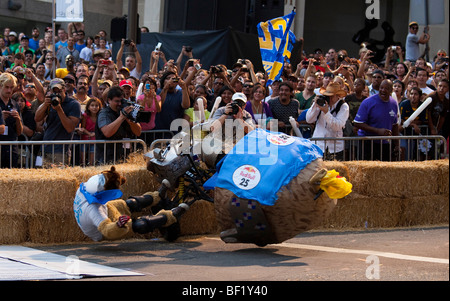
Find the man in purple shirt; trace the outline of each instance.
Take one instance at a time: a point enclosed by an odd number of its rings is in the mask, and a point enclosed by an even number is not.
[[[379,93],[370,97],[365,99],[361,104],[354,120],[355,127],[358,128],[358,136],[399,136],[398,121],[398,104],[391,96],[393,89],[393,83],[389,80],[383,80],[380,86]],[[396,158],[391,156],[392,152],[391,145],[387,140],[368,140],[363,142],[362,159],[367,160],[376,160],[389,161]],[[399,140],[391,140],[395,147],[394,152],[399,152]],[[371,145],[373,141],[373,148]]]

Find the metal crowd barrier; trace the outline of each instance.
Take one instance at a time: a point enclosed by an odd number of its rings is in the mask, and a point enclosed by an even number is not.
[[[131,153],[142,149],[143,153],[147,153],[147,144],[141,139],[123,139],[121,140],[69,140],[47,141],[0,141],[0,166],[2,166],[2,151],[9,152],[9,167],[12,168],[13,152],[13,147],[17,146],[18,150],[18,168],[34,168],[42,166],[39,157],[44,160],[45,154],[50,153],[44,151],[44,147],[50,145],[53,147],[51,152],[53,160],[50,164],[55,164],[55,153],[61,154],[62,158],[62,165],[69,166],[79,166],[111,164],[121,163],[117,157],[116,144],[122,144],[124,148],[124,158],[128,157]],[[113,160],[103,163],[99,163],[96,159],[98,154],[96,146],[92,152],[94,161],[86,163],[90,159],[84,160],[81,157],[82,153],[88,154],[91,145],[96,145],[102,143],[104,147],[103,154],[103,158],[107,158],[107,144],[114,144]],[[62,145],[62,153],[55,152],[55,145]],[[67,146],[67,152],[65,146]]]
[[[140,136],[138,137],[141,139],[145,141],[148,147],[149,146],[150,146],[153,141],[160,139],[171,139],[174,135],[175,134],[171,131],[167,130],[150,130],[146,131],[142,131]]]
[[[381,158],[385,155],[385,161],[416,161],[448,158],[447,147],[447,141],[443,136],[437,135],[420,135],[418,136],[376,136],[354,137],[342,137],[336,138],[332,137],[308,138],[314,142],[323,141],[325,150],[331,144],[335,150],[337,141],[343,141],[345,146],[341,157],[337,158],[335,154],[325,152],[324,160],[341,160],[345,161],[366,160],[381,160],[373,155],[378,152]],[[146,153],[149,147],[158,141],[167,140],[171,141],[168,139],[155,139],[149,146],[143,139],[105,140],[79,140],[47,141],[0,141],[0,166],[2,166],[2,151],[9,151],[9,162],[13,161],[12,151],[14,146],[17,146],[19,155],[18,162],[18,168],[33,168],[37,167],[36,160],[38,156],[45,157],[44,146],[52,145],[51,157],[54,157],[54,149],[56,145],[69,146],[69,151],[66,151],[64,146],[62,151],[63,165],[74,166],[103,165],[95,160],[86,164],[86,160],[81,160],[82,145],[86,151],[86,145],[104,144],[103,157],[106,157],[106,144],[130,144],[134,147],[126,148],[124,152],[126,157],[131,153],[140,150]],[[403,152],[394,154],[395,143],[397,140]],[[118,163],[116,151],[116,146],[114,150],[113,162],[106,162],[114,164]],[[380,141],[384,141],[388,154],[382,154],[386,151]],[[97,152],[95,147],[93,153],[94,158],[97,158]],[[68,162],[63,162],[66,157]]]
[[[313,142],[323,141],[325,149],[332,145],[334,150],[338,141],[344,141],[344,149],[342,155],[342,159],[338,159],[331,153],[324,159],[329,160],[343,160],[347,161],[364,160],[379,160],[374,155],[377,151],[380,158],[385,157],[384,161],[417,161],[439,159],[444,158],[448,158],[447,147],[447,141],[443,136],[437,135],[420,135],[416,136],[375,136],[341,137],[337,138],[327,137],[321,137],[309,138]],[[400,152],[394,154],[395,146],[397,139],[401,150]],[[369,156],[367,156],[368,151],[367,146],[370,149]],[[388,150],[388,154],[386,154],[386,147]]]

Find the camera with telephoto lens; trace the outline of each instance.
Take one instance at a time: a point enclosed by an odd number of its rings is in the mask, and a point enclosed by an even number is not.
[[[144,111],[144,107],[138,104],[133,102],[126,99],[122,99],[121,108],[121,113],[128,119],[135,122],[141,122],[146,123],[150,121],[151,113],[151,112]],[[128,113],[126,112],[125,108],[130,107],[128,106],[133,106],[133,110]]]
[[[322,106],[322,107],[326,105],[329,101],[329,97],[324,95],[320,95],[320,97],[319,95],[316,101],[317,105]]]
[[[240,106],[238,102],[236,101],[232,101],[231,103],[231,107],[232,111],[226,115],[231,115],[231,116],[235,115],[240,112],[239,111]]]
[[[62,100],[61,96],[60,95],[56,93],[53,93],[49,96],[51,100],[51,105],[54,106],[58,106]]]

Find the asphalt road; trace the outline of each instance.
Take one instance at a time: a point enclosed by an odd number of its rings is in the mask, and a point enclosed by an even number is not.
[[[142,240],[127,240],[116,242],[107,242],[42,246],[30,246],[37,249],[66,256],[76,256],[82,260],[102,265],[143,273],[144,276],[91,278],[64,281],[76,282],[103,281],[162,281],[157,286],[164,286],[173,281],[201,281],[237,281],[287,282],[306,281],[362,281],[366,282],[389,281],[449,281],[449,226],[440,227],[351,231],[321,232],[315,231],[304,233],[281,244],[269,245],[261,248],[251,244],[226,244],[216,235],[181,237],[177,241],[170,243],[162,239]],[[223,286],[221,294],[225,294],[227,288]]]

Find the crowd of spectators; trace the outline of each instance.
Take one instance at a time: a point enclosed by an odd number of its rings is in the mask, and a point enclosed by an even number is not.
[[[305,137],[383,136],[428,134],[444,136],[448,144],[449,77],[447,52],[441,48],[428,63],[420,52],[419,45],[429,42],[430,34],[418,35],[418,23],[411,22],[405,48],[400,45],[388,46],[383,60],[379,62],[372,61],[373,55],[366,43],[357,46],[358,57],[351,57],[345,49],[316,49],[311,53],[303,51],[308,42],[301,39],[300,61],[296,66],[285,61],[281,78],[266,86],[267,76],[263,70],[256,70],[250,59],[239,59],[231,67],[219,63],[205,68],[191,46],[183,46],[177,58],[167,58],[162,49],[140,54],[134,42],[123,39],[115,58],[112,57],[112,44],[108,41],[106,31],[101,30],[94,36],[85,37],[84,23],[70,23],[67,29],[59,28],[54,38],[56,42],[53,48],[53,28],[46,28],[43,36],[37,27],[29,33],[18,33],[6,27],[0,39],[0,141],[33,140],[110,140],[142,138],[149,144],[151,140],[145,132],[153,130],[171,130],[171,122],[182,117],[193,124],[200,121],[194,113],[199,109],[197,99],[201,98],[205,112],[200,115],[213,120],[211,130],[215,131],[228,119],[237,120],[247,132],[259,127],[268,129],[276,125],[277,130],[290,133],[293,118]],[[109,162],[113,156],[121,156],[124,152],[122,145],[104,150],[102,145],[97,145],[97,158],[93,158],[94,146],[83,146],[78,150],[81,155],[77,163]],[[18,147],[3,146],[1,150],[1,167],[18,167]],[[49,145],[44,153],[52,156],[52,162],[69,162],[71,150],[60,145],[55,147]],[[429,96],[433,102],[406,130],[401,125]],[[334,159],[343,159],[342,152],[345,146],[341,143],[331,147],[319,144],[326,155],[334,154]],[[146,121],[138,121],[132,117],[133,104],[139,104],[142,110],[150,114]],[[142,55],[151,57],[149,68],[142,65]],[[395,145],[398,152],[405,151],[409,146],[400,143]],[[381,155],[375,159],[385,159]]]

